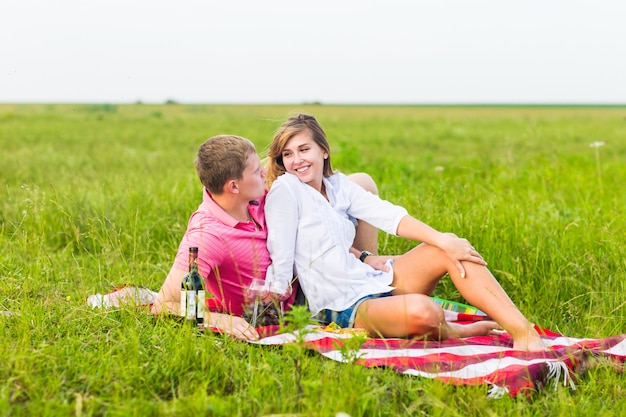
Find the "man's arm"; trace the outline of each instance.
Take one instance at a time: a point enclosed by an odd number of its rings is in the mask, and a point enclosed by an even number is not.
[[[164,283],[159,291],[158,295],[151,309],[151,313],[156,315],[164,313],[179,315],[180,311],[180,295],[182,279],[186,275],[187,271],[172,267]]]
[[[186,275],[187,271],[172,267],[151,309],[151,313],[156,315],[169,313],[176,315],[180,315],[180,295],[182,279]],[[205,312],[205,326],[209,327],[213,327],[222,332],[233,336],[239,339],[252,340],[259,340],[259,335],[253,327],[241,317],[222,313],[208,312]]]
[[[244,340],[258,340],[260,337],[258,333],[246,320],[241,317],[222,313],[205,312],[205,326],[209,328],[213,327],[222,332],[230,335],[236,338]]]

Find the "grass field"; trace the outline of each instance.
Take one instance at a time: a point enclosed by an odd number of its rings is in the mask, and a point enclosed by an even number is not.
[[[603,337],[626,332],[626,192],[626,107],[216,106],[198,105],[0,105],[0,110],[0,175],[5,183],[0,193],[0,381],[0,415],[72,415],[91,416],[162,415],[250,416],[289,413],[329,417],[341,410],[353,416],[411,415],[472,416],[590,415],[617,416],[626,415],[626,377],[605,365],[583,374],[574,392],[562,386],[537,392],[530,398],[487,400],[484,387],[454,387],[439,382],[403,376],[392,371],[340,364],[301,350],[259,347],[212,335],[199,337],[173,319],[155,318],[135,307],[95,313],[86,305],[86,296],[127,283],[158,289],[168,271],[189,215],[201,201],[201,191],[192,162],[199,144],[214,134],[231,133],[250,138],[262,154],[279,124],[294,111],[310,112],[323,124],[332,146],[334,167],[344,172],[367,171],[377,180],[381,196],[408,208],[411,213],[440,230],[452,231],[471,240],[508,293],[533,322],[570,336]],[[380,252],[401,253],[412,247],[411,242],[380,235]],[[462,301],[445,279],[435,295]]]

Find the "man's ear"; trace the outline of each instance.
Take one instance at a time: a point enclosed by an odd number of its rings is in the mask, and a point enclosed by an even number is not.
[[[233,179],[226,182],[226,184],[224,186],[224,190],[227,192],[234,194],[238,194],[239,192],[237,181]]]

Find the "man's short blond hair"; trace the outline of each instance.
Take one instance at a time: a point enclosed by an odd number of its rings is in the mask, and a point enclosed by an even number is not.
[[[200,146],[195,161],[195,165],[198,176],[201,182],[208,190],[211,194],[220,195],[223,191],[223,187],[227,181],[234,179],[241,179],[243,175],[249,155],[256,152],[254,144],[249,140],[242,137],[231,135],[219,135],[210,138]]]

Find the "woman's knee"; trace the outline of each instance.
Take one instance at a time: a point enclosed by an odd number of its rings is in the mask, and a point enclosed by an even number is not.
[[[449,272],[451,268],[455,266],[454,262],[448,255],[445,251],[435,246],[427,244],[423,244],[419,246],[424,246],[427,251],[427,258],[430,264]]]
[[[444,252],[434,246],[426,244],[421,244],[410,251],[396,258],[393,265],[394,275],[392,286],[395,288],[394,295],[413,294],[419,294],[430,295],[440,281],[451,269],[453,262]]]
[[[429,334],[435,330],[439,329],[445,321],[445,316],[443,310],[431,299],[425,295],[415,294],[408,296],[412,298],[407,305],[406,314],[407,323],[412,330],[414,334]]]

